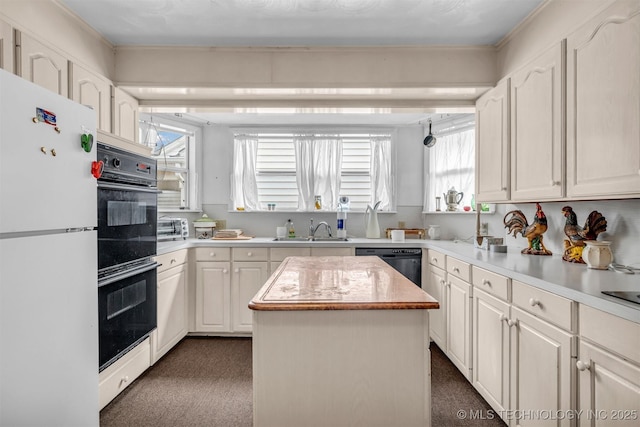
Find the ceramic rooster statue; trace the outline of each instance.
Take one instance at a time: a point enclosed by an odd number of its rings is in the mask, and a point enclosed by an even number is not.
[[[604,216],[597,211],[593,211],[589,214],[583,227],[579,226],[577,222],[577,217],[571,206],[566,206],[562,208],[563,215],[566,217],[564,232],[567,237],[564,241],[564,247],[563,260],[570,262],[580,263],[584,263],[582,256],[582,251],[585,245],[584,241],[591,240],[596,240],[598,235],[606,230],[607,222]]]
[[[508,235],[513,233],[514,239],[520,232],[528,241],[528,248],[524,249],[520,252],[524,254],[543,255],[551,255],[552,253],[543,245],[543,235],[547,230],[547,219],[539,203],[535,203],[537,209],[533,221],[530,225],[521,210],[514,210],[507,213],[503,220],[506,229],[508,227]]]

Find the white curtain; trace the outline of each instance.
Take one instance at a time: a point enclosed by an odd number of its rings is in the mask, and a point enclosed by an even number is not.
[[[322,210],[337,210],[338,199],[341,180],[342,156],[342,141],[339,137],[330,135],[314,135],[306,134],[295,136],[294,141],[296,160],[296,177],[298,185],[298,209],[302,211],[312,211],[315,207],[315,196],[322,196]]]
[[[372,137],[371,142],[371,176],[372,193],[371,207],[380,200],[379,210],[395,210],[395,206],[393,206],[393,181],[392,171],[393,155],[391,147],[391,137],[383,136],[385,137]]]
[[[256,172],[258,141],[257,136],[251,135],[236,135],[234,142],[234,158],[232,188],[231,200],[233,205],[231,208],[235,210],[238,207],[243,207],[246,211],[259,209],[258,192],[256,178]]]
[[[437,138],[437,142],[432,148],[426,148],[429,164],[424,205],[425,211],[436,211],[436,197],[441,197],[441,210],[446,210],[443,194],[453,187],[459,192],[463,192],[464,196],[459,205],[460,207],[471,206],[471,200],[474,192],[475,180],[475,129],[471,129]]]

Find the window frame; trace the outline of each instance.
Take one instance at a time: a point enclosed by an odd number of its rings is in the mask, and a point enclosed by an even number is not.
[[[157,174],[159,182],[163,171],[172,173],[177,172],[184,172],[187,174],[186,193],[187,200],[185,206],[158,206],[158,212],[201,212],[201,196],[199,192],[199,180],[197,155],[202,139],[202,128],[198,126],[182,121],[172,119],[160,114],[140,113],[140,140],[142,144],[153,149],[145,140],[145,132],[146,126],[157,126],[159,129],[177,133],[182,133],[186,135],[188,139],[185,145],[186,152],[185,157],[185,168],[162,164],[162,157],[150,156],[157,161]]]
[[[259,126],[261,127],[231,127],[232,143],[235,144],[237,134],[251,135],[270,134],[287,134],[292,136],[309,134],[324,135],[353,135],[365,134],[370,135],[371,140],[385,134],[390,140],[391,157],[390,162],[391,170],[390,177],[393,187],[391,194],[391,207],[385,211],[389,213],[396,212],[397,207],[396,174],[397,167],[396,163],[397,127],[364,126],[342,127],[311,127],[299,126],[285,127],[281,126],[269,127]],[[265,202],[261,202],[259,209],[252,209],[251,212],[318,212],[310,209],[305,210],[300,208],[297,201],[297,207],[286,209],[278,208],[274,211],[269,210]],[[341,170],[341,176],[365,176],[356,172]],[[230,193],[229,204],[229,212],[238,210],[233,204],[232,196]],[[366,206],[362,208],[349,208],[353,212],[365,212]],[[319,212],[336,212],[336,208],[330,209],[323,208]],[[283,171],[288,176],[296,176],[296,171]],[[371,181],[372,171],[371,166],[366,175]],[[277,171],[260,171],[263,176]],[[231,174],[232,180],[235,174],[232,166]],[[231,162],[234,166],[233,153]]]

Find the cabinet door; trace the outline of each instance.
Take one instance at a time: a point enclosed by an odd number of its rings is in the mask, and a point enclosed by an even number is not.
[[[112,115],[113,119],[113,133],[123,138],[133,142],[139,142],[138,104],[137,100],[120,89],[113,87],[113,111]]]
[[[233,262],[232,289],[233,313],[233,331],[238,332],[252,332],[253,315],[252,311],[247,307],[250,301],[265,283],[268,277],[268,262]]]
[[[196,332],[229,332],[231,329],[230,318],[231,320],[230,311],[231,303],[230,288],[231,278],[229,262],[197,262],[196,281],[196,310],[195,326]]]
[[[81,104],[91,106],[97,114],[97,119],[98,129],[102,130],[106,132],[111,132],[111,86],[110,82],[101,76],[85,69],[77,64],[71,63],[70,68],[70,78],[69,97],[73,100]]]
[[[509,406],[509,306],[506,302],[497,299],[481,291],[474,289],[473,296],[473,379],[473,385],[494,410],[502,415]]]
[[[636,2],[618,2],[593,19],[567,38],[567,197],[638,197],[640,191],[640,101],[640,3]]]
[[[4,21],[0,20],[0,68],[12,73],[14,72],[14,35],[12,27]]]
[[[607,425],[624,426],[637,426],[640,415],[640,368],[589,343],[582,341],[579,348],[579,355],[577,364],[578,372],[578,411],[583,411],[583,415],[580,419],[580,426],[603,426]]]
[[[64,56],[49,48],[32,38],[22,33],[17,33],[17,44],[19,47],[18,75],[38,85],[65,97],[68,97],[68,61]]]
[[[432,266],[428,266],[428,278],[426,282],[426,287],[425,291],[437,300],[440,304],[440,308],[436,310],[429,310],[429,334],[431,339],[440,347],[442,351],[446,353],[447,349],[447,308],[446,273],[442,269]]]
[[[564,169],[563,112],[564,80],[564,44],[558,44],[511,76],[511,115],[510,119],[511,131],[511,200],[531,201],[563,197]]]
[[[469,381],[471,377],[471,303],[472,288],[471,285],[449,274],[447,286],[447,317],[446,324],[447,328],[446,337],[447,341],[446,352],[449,358],[458,368]]]
[[[572,389],[571,382],[573,367],[571,351],[574,339],[572,335],[517,308],[511,307],[511,318],[514,323],[510,329],[511,335],[511,364],[510,411],[517,413],[534,413],[534,411],[548,411],[559,414],[568,414],[572,408]],[[522,427],[529,426],[571,426],[571,420],[567,417],[563,419],[517,419],[517,425]]]
[[[182,339],[188,332],[187,282],[186,278],[187,272],[186,265],[183,265],[170,269],[158,274],[157,289],[157,328],[155,332],[155,337],[152,348],[152,363],[154,363]]]
[[[476,103],[476,202],[487,202],[508,201],[510,196],[509,191],[509,78],[499,82],[497,86],[480,97]]]

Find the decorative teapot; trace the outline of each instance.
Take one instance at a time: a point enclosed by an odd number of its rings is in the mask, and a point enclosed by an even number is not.
[[[464,196],[464,192],[457,192],[454,187],[451,187],[447,193],[443,193],[444,199],[447,206],[447,211],[456,211],[459,204]]]

